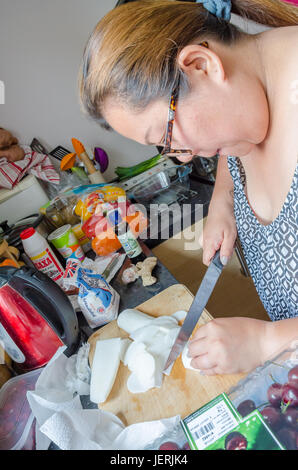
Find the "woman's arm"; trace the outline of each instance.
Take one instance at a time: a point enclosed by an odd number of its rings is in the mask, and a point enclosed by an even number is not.
[[[267,358],[277,353],[281,350],[286,348],[293,341],[297,340],[297,347],[298,345],[298,315],[296,318],[286,319],[278,321],[268,323],[266,327],[266,334],[264,344],[264,352]]]
[[[298,318],[288,319],[275,322],[266,321],[243,317],[233,317],[229,318],[217,318],[204,325],[197,330],[189,344],[189,354],[192,359],[191,365],[196,368],[201,370],[205,375],[226,374],[232,374],[242,372],[248,372],[260,365],[280,352],[287,347],[298,338]]]
[[[236,225],[234,215],[233,192],[233,182],[227,164],[227,156],[220,156],[218,163],[217,172],[215,185],[210,205],[206,224],[200,241],[203,248],[203,260],[204,264],[209,265],[210,261],[218,249],[221,248],[220,253],[223,264],[226,264],[228,260],[232,255],[237,234]]]

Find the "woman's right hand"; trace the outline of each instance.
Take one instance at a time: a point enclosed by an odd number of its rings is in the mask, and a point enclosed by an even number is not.
[[[208,266],[216,251],[220,250],[220,257],[222,264],[226,265],[230,257],[232,256],[237,235],[236,221],[234,215],[233,206],[222,201],[221,204],[216,204],[210,205],[206,223],[200,238],[200,243],[203,248],[203,263]]]

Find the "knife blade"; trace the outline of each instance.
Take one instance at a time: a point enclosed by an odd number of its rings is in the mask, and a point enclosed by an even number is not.
[[[223,265],[220,260],[220,251],[218,250],[215,254],[206,272],[197,292],[182,326],[168,357],[163,370],[165,372],[176,359],[182,351],[185,345],[189,339],[204,310],[205,307],[211,295],[224,266]]]

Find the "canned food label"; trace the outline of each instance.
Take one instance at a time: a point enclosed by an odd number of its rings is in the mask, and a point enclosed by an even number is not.
[[[48,248],[45,251],[36,256],[31,258],[32,261],[37,269],[43,272],[56,282],[59,283],[60,279],[62,283],[62,278],[65,271],[56,258]]]

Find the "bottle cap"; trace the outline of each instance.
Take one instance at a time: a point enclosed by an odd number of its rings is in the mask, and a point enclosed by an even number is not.
[[[36,232],[34,228],[33,227],[29,227],[31,228],[26,229],[20,233],[20,238],[23,240],[27,239],[34,235]]]

